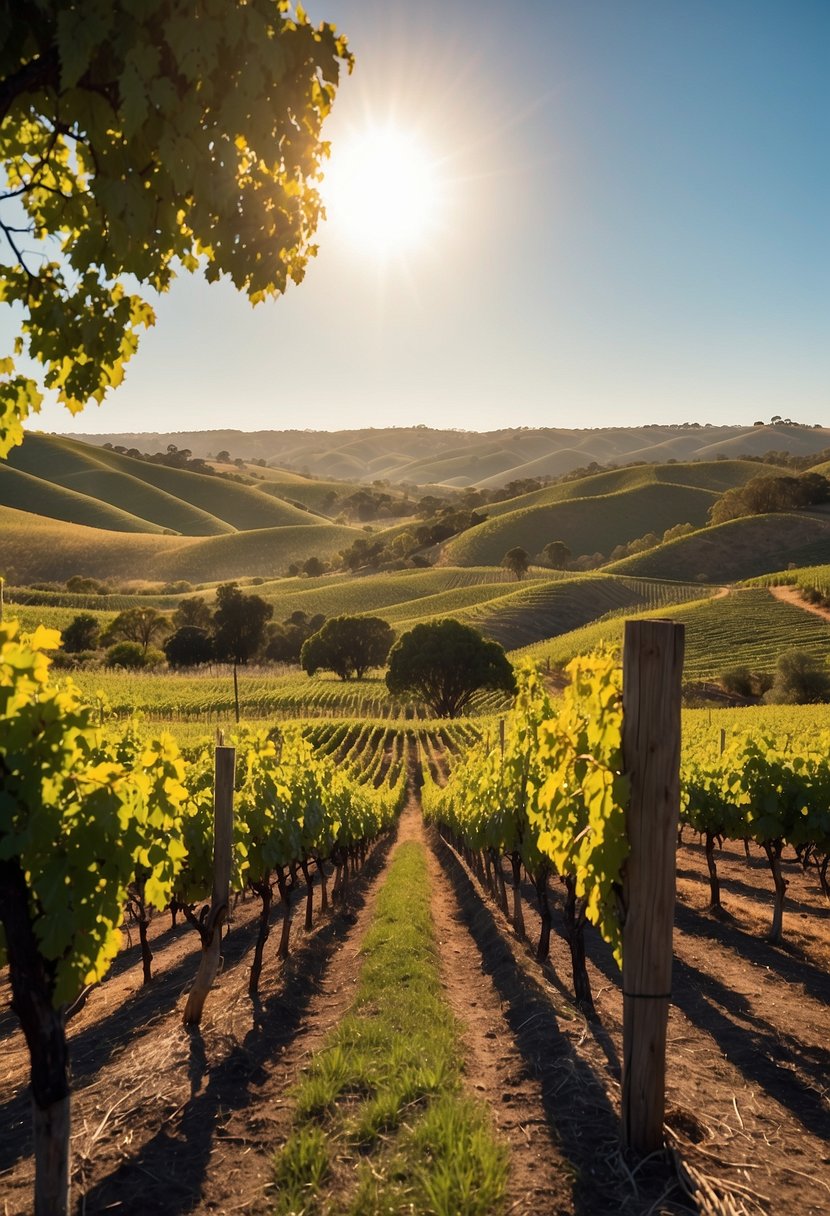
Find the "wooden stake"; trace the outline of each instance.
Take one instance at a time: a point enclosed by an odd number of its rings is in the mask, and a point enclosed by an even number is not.
[[[645,1155],[662,1148],[665,1105],[665,1049],[672,974],[672,940],[676,886],[676,841],[679,813],[680,720],[684,627],[668,620],[627,621],[625,627],[623,753],[630,789],[627,821],[630,850],[624,874],[623,984],[624,1004],[622,1106],[622,1135],[625,1146]]]
[[[186,1004],[183,1021],[186,1026],[199,1025],[205,1001],[218,972],[220,960],[221,926],[228,916],[233,840],[233,799],[235,768],[235,748],[217,746],[215,754],[214,817],[214,878],[210,909],[202,929],[202,953],[199,968]]]

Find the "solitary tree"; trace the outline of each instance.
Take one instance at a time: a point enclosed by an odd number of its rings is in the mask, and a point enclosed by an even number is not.
[[[2,360],[0,391],[0,457],[23,438],[22,420],[40,405],[44,384],[74,412],[120,383],[126,362],[136,352],[139,330],[154,323],[153,308],[128,286],[136,281],[160,292],[168,289],[178,266],[193,271],[202,266],[209,281],[227,276],[256,303],[302,280],[321,208],[316,183],[325,151],[320,127],[332,104],[342,64],[351,62],[344,40],[327,23],[314,27],[300,7],[270,0],[196,0],[184,6],[176,0],[51,0],[47,3],[4,5],[0,49],[0,234],[0,299],[14,307],[21,354],[42,366],[40,382],[12,357]]]
[[[566,543],[561,540],[554,540],[546,544],[542,550],[542,554],[550,567],[556,570],[560,570],[565,569],[572,556],[572,552]]]
[[[517,580],[521,581],[524,576],[528,571],[530,563],[530,556],[524,548],[520,547],[513,547],[504,555],[501,565],[515,574]]]
[[[485,640],[475,629],[449,618],[440,621],[421,624],[403,635],[394,645],[389,655],[389,669],[385,680],[389,691],[395,696],[412,696],[421,700],[438,716],[454,717],[459,715],[480,689],[498,690],[513,693],[516,687],[513,670],[501,646],[494,642]]]
[[[830,701],[830,673],[826,665],[807,652],[796,650],[791,650],[782,654],[778,660],[771,687],[764,697],[765,701],[772,704],[810,704]]]
[[[385,665],[394,636],[393,630],[387,622],[377,617],[360,617],[340,616],[328,620],[319,631],[309,638],[303,645],[300,658],[303,669],[311,676],[321,669],[331,670],[342,679],[362,678],[370,668]]]

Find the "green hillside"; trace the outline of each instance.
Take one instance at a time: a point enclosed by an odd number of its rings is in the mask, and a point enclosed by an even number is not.
[[[773,473],[786,471],[775,466],[762,466],[752,461],[715,461],[711,462],[676,463],[636,466],[611,470],[575,480],[545,487],[522,496],[489,505],[485,509],[489,519],[520,509],[610,494],[656,484],[680,485],[711,491],[718,494],[745,483],[765,470]]]
[[[684,623],[686,627],[685,679],[716,679],[724,670],[745,664],[755,670],[772,671],[779,655],[790,648],[805,650],[824,661],[830,647],[830,624],[815,615],[776,599],[765,589],[748,589],[694,603],[663,609],[660,615]],[[625,618],[618,617],[600,622],[524,649],[511,657],[526,657],[538,662],[563,663],[602,644],[621,645]]]
[[[52,520],[4,507],[0,509],[0,569],[11,584],[27,585],[46,580],[64,581],[78,572],[101,579],[161,581],[184,580],[201,582],[257,575],[267,577],[283,573],[289,564],[302,561],[313,555],[329,560],[355,539],[355,530],[318,521],[312,524],[238,532],[222,536],[194,537],[116,532]]]
[[[448,542],[444,550],[444,560],[456,565],[498,564],[510,547],[521,546],[532,556],[540,553],[546,543],[556,539],[564,540],[574,555],[598,552],[608,555],[614,547],[652,531],[659,534],[677,523],[703,524],[716,495],[713,491],[680,485],[648,482],[614,493],[522,508],[495,516]]]
[[[107,459],[109,452],[70,440],[29,433],[21,446],[13,449],[8,458],[8,466],[25,472],[46,482],[73,490],[146,520],[152,525],[187,535],[215,535],[234,530],[227,523],[175,495],[161,490],[148,482],[140,475],[147,466],[142,462],[124,458],[128,462],[125,468],[111,468]]]
[[[102,448],[95,448],[77,441],[30,433],[21,447],[14,449],[8,461],[11,467],[117,507],[158,526],[189,535],[216,535],[236,530],[313,524],[317,521],[306,512],[252,486],[240,484],[223,478],[157,465]]]
[[[586,574],[555,579],[535,580],[505,594],[476,598],[470,596],[467,603],[450,601],[451,593],[422,600],[416,605],[417,613],[399,608],[394,616],[384,614],[400,628],[408,628],[421,620],[450,614],[474,626],[509,650],[569,632],[612,612],[652,610],[707,595],[709,591],[700,587],[623,578],[602,574]]]
[[[0,506],[5,506],[55,519],[115,531],[152,533],[164,530],[158,525],[140,518],[98,499],[47,481],[0,462]]]
[[[749,517],[710,527],[614,563],[606,568],[612,572],[652,578],[667,578],[718,583],[741,581],[786,568],[790,563],[805,565],[830,561],[830,517],[815,511]]]

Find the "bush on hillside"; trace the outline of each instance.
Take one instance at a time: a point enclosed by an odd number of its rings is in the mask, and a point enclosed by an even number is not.
[[[826,665],[805,651],[791,650],[781,655],[778,661],[771,686],[764,696],[764,701],[769,704],[804,704],[821,703],[830,701],[830,672]]]

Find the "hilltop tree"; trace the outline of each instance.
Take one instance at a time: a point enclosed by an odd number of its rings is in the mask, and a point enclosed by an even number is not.
[[[495,642],[487,641],[474,629],[451,618],[418,625],[398,639],[389,655],[389,668],[386,678],[387,687],[394,696],[412,696],[424,702],[436,716],[456,717],[465,709],[477,691],[484,689],[515,692],[516,685],[513,670],[501,646]]]
[[[509,550],[504,556],[502,560],[501,565],[509,570],[516,576],[517,580],[521,581],[528,570],[530,565],[530,556],[524,548],[517,546]]]
[[[0,196],[0,299],[14,308],[15,355],[2,360],[0,391],[0,457],[23,439],[22,421],[40,405],[45,386],[74,413],[119,385],[141,329],[155,323],[153,309],[128,286],[136,281],[160,293],[168,289],[178,268],[203,271],[211,282],[226,276],[256,304],[303,278],[321,208],[316,182],[326,150],[320,127],[332,104],[342,65],[352,63],[344,41],[328,23],[314,28],[301,8],[269,0],[196,0],[186,7],[174,0],[43,0],[34,4],[4,4],[0,50],[0,164],[5,191]],[[19,356],[41,365],[41,381],[33,378]]]
[[[327,620],[323,627],[303,644],[300,659],[302,667],[310,676],[322,669],[331,670],[342,679],[362,678],[370,668],[384,666],[394,637],[393,630],[387,622],[377,617],[359,617],[341,616]]]

